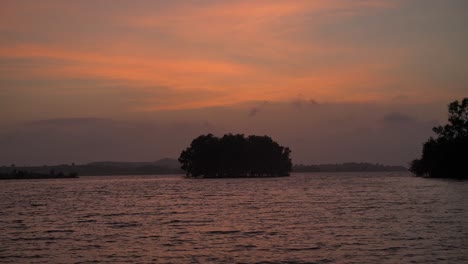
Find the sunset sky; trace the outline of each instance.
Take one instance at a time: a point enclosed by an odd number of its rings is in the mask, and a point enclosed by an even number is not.
[[[177,158],[181,150],[197,135],[210,132],[219,135],[226,133],[265,134],[292,148],[294,163],[317,163],[361,161],[403,165],[420,154],[421,145],[431,134],[431,127],[446,121],[446,105],[450,102],[468,96],[468,0],[280,0],[232,1],[223,0],[147,1],[108,0],[54,1],[1,0],[0,5],[0,122],[0,165],[78,163],[102,160],[137,161],[170,157]]]

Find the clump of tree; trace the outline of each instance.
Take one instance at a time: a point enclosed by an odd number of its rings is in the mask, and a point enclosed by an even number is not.
[[[422,157],[411,162],[410,167],[410,171],[419,176],[442,178],[468,178],[468,98],[464,98],[461,102],[455,101],[449,104],[448,109],[449,114],[448,123],[444,126],[433,127],[433,131],[437,134],[436,138],[431,137],[423,146]]]
[[[246,177],[263,177],[288,176],[292,167],[292,163],[290,157],[290,148],[281,146],[276,142],[267,136],[257,136],[253,135],[246,137],[242,134],[227,134],[220,138],[209,134],[207,135],[202,135],[194,139],[189,147],[182,151],[178,160],[182,164],[181,168],[186,172],[187,177],[202,178]]]

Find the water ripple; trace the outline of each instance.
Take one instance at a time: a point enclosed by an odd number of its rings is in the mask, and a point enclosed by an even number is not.
[[[72,182],[60,179],[37,181],[8,181],[0,185],[0,263],[263,263],[468,263],[466,239],[468,235],[468,182],[460,182],[414,178],[405,173],[370,173],[324,174],[296,174],[286,178],[201,180],[188,180],[178,176],[114,177],[83,177]]]

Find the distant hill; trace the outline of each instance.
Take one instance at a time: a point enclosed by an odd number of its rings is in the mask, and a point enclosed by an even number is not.
[[[155,162],[156,165],[163,167],[171,168],[175,168],[180,169],[181,165],[179,161],[175,159],[169,158],[164,158]]]
[[[380,164],[364,163],[348,162],[350,163],[334,164],[330,164],[308,165],[303,165],[301,164],[293,166],[293,172],[374,172],[397,171],[408,171],[407,167],[399,166],[389,166]]]
[[[179,169],[181,165],[176,159],[166,158],[165,158],[152,162],[122,162],[108,161],[104,161],[94,162],[86,164],[84,165],[91,166],[97,166],[116,167],[120,167],[133,168],[150,166],[154,166],[164,168]]]

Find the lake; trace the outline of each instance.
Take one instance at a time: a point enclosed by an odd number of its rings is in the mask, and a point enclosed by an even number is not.
[[[140,176],[84,177],[77,179],[30,180],[0,181],[0,263],[309,263],[468,263],[468,181],[438,180],[413,177],[405,172],[379,173],[314,173],[294,174],[290,177],[257,179],[186,179],[180,176]]]

